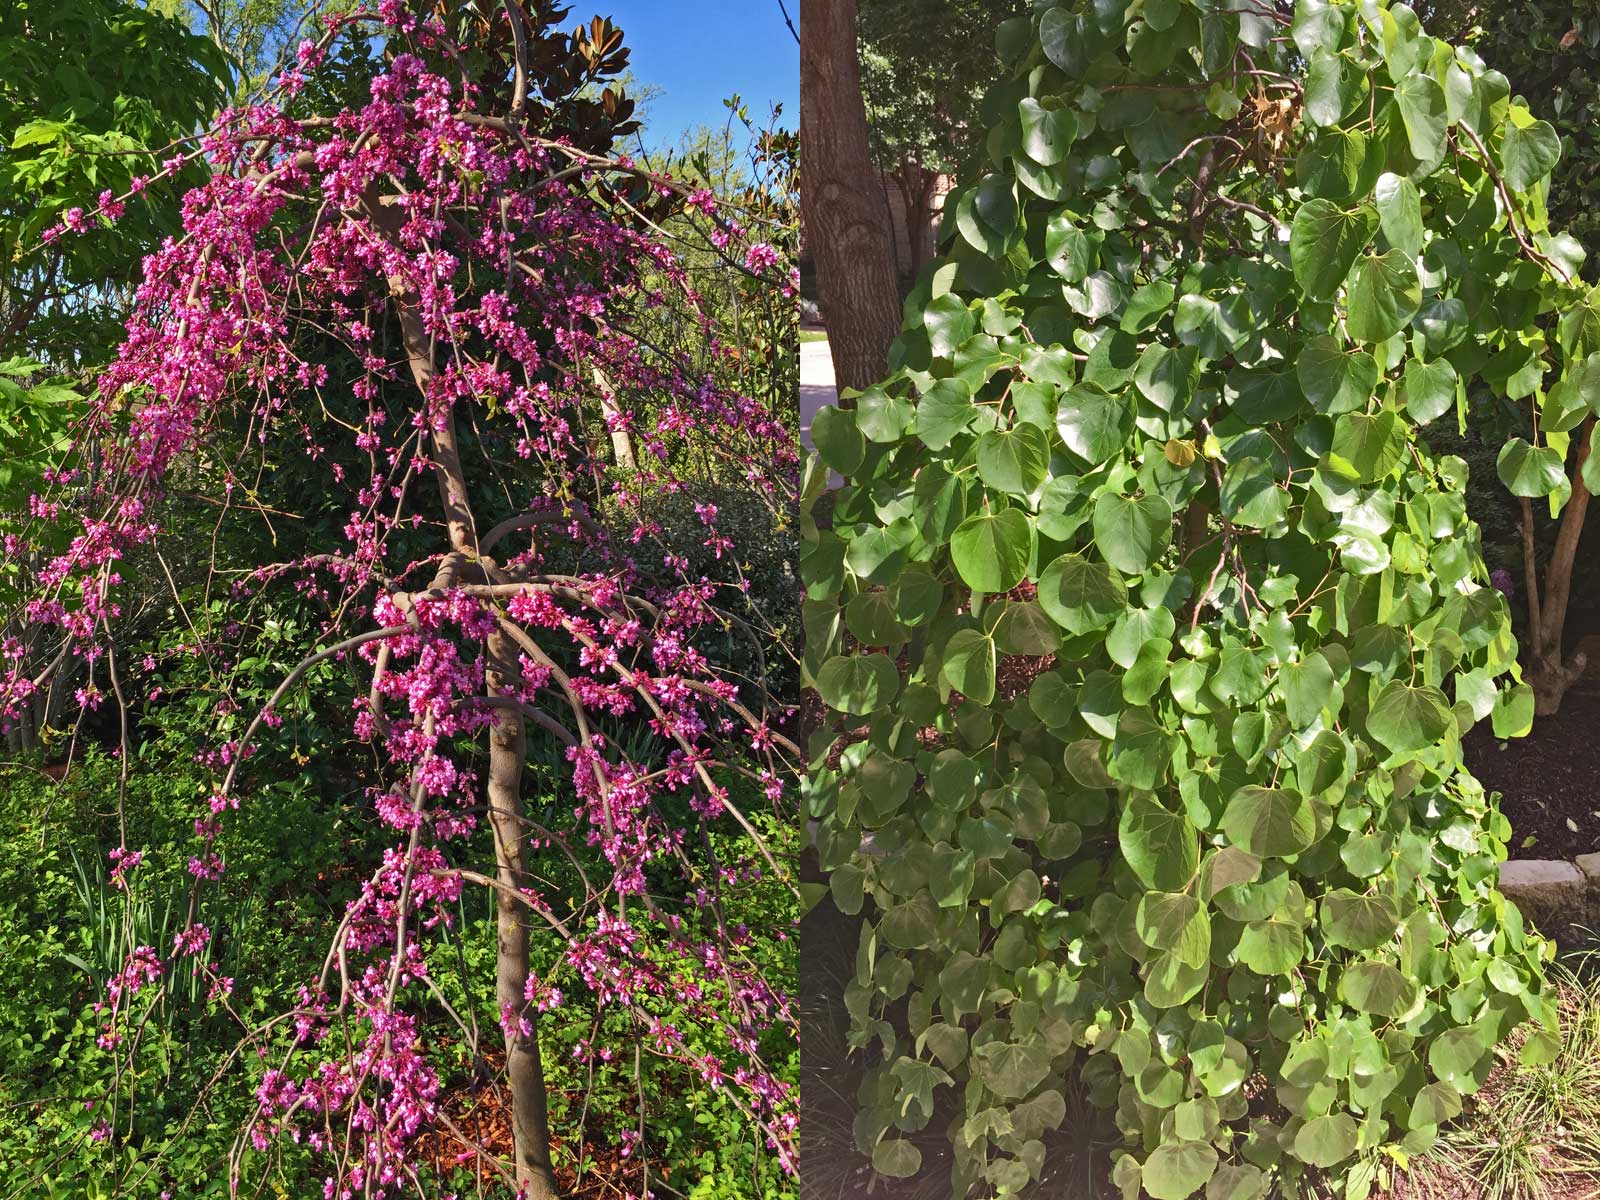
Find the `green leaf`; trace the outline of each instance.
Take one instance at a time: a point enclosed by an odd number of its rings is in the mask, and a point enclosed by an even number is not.
[[[979,437],[977,445],[977,460],[979,475],[985,484],[999,491],[1015,495],[1028,495],[1041,486],[1048,472],[1050,445],[1048,433],[1036,425],[1021,422],[1009,429],[995,429]]]
[[[1047,108],[1034,98],[1026,97],[1019,104],[1023,149],[1030,159],[1044,166],[1052,166],[1066,160],[1071,144],[1077,135],[1077,121],[1073,110],[1067,107]]]
[[[1153,950],[1173,952],[1184,965],[1198,967],[1205,964],[1209,956],[1211,941],[1210,923],[1204,908],[1195,896],[1184,893],[1149,892],[1140,899],[1136,913],[1135,926],[1141,940]]]
[[[1294,1146],[1296,1157],[1311,1165],[1322,1168],[1332,1167],[1350,1157],[1355,1151],[1357,1143],[1357,1127],[1352,1117],[1346,1113],[1338,1113],[1314,1118],[1301,1127],[1296,1136]]]
[[[1109,394],[1096,384],[1082,383],[1065,392],[1060,398],[1056,418],[1057,428],[1067,448],[1091,465],[1098,465],[1118,453],[1133,430],[1133,409],[1126,396]]]
[[[1068,283],[1079,284],[1098,267],[1098,254],[1094,244],[1087,235],[1074,224],[1069,214],[1061,212],[1051,219],[1046,228],[1045,252],[1050,267]]]
[[[1207,1185],[1206,1200],[1262,1200],[1268,1185],[1267,1177],[1259,1167],[1246,1163],[1237,1163],[1220,1166]]]
[[[1347,351],[1332,337],[1320,335],[1307,340],[1296,360],[1296,377],[1313,408],[1319,413],[1334,415],[1364,408],[1373,395],[1380,374],[1373,356],[1362,350]]]
[[[825,405],[814,415],[811,431],[813,441],[819,455],[829,468],[846,477],[852,477],[863,463],[866,449],[866,440],[858,427],[856,413],[834,405]]]
[[[1327,199],[1315,198],[1305,203],[1296,214],[1291,227],[1290,256],[1296,281],[1303,293],[1310,299],[1332,299],[1346,279],[1360,254],[1370,243],[1379,226],[1378,212],[1366,204],[1347,211]]]
[[[1414,258],[1421,253],[1424,233],[1419,192],[1415,184],[1408,179],[1386,172],[1377,181],[1374,196],[1382,231],[1391,246]]]
[[[1247,785],[1234,792],[1225,809],[1221,822],[1222,828],[1233,844],[1260,858],[1293,856],[1308,848],[1317,838],[1317,823],[1311,806],[1300,794],[1284,789]]]
[[[1313,125],[1325,128],[1336,126],[1350,105],[1354,92],[1344,57],[1327,51],[1318,51],[1311,55],[1304,85],[1304,109],[1306,117]]]
[[[996,684],[996,648],[992,639],[977,630],[963,629],[954,633],[946,644],[942,666],[942,676],[960,693],[978,704],[987,704],[993,701]]]
[[[1411,1129],[1442,1125],[1460,1115],[1463,1107],[1461,1094],[1455,1087],[1446,1082],[1439,1081],[1428,1084],[1421,1089],[1412,1103],[1409,1125]]]
[[[950,545],[952,560],[963,581],[974,590],[987,593],[1008,592],[1025,578],[1032,549],[1033,529],[1027,515],[1019,509],[1005,509],[995,513],[979,513],[967,518],[952,535]]]
[[[880,387],[867,388],[856,400],[856,422],[863,435],[870,441],[881,444],[892,443],[903,437],[914,420],[915,408],[908,399],[890,394]]]
[[[921,1168],[922,1156],[920,1149],[910,1141],[900,1137],[879,1142],[874,1148],[872,1154],[872,1169],[879,1174],[891,1178],[907,1178],[916,1174]]]
[[[1094,506],[1092,523],[1096,548],[1107,562],[1126,575],[1141,575],[1164,553],[1171,540],[1173,512],[1169,503],[1157,494],[1132,498],[1109,492],[1101,495]]]
[[[1118,839],[1124,860],[1144,885],[1161,891],[1178,892],[1186,888],[1198,868],[1199,848],[1197,830],[1186,815],[1168,811],[1152,798],[1135,794],[1128,800],[1119,820]]]
[[[1335,424],[1328,462],[1331,467],[1346,477],[1360,483],[1371,483],[1388,475],[1404,456],[1408,443],[1405,428],[1394,411],[1385,410],[1375,415],[1352,411],[1341,415]]]
[[[973,334],[975,326],[974,315],[966,304],[953,294],[946,294],[931,301],[924,310],[923,321],[934,355],[941,357],[950,357]]]
[[[1229,297],[1225,303],[1206,295],[1191,293],[1180,297],[1174,319],[1174,332],[1183,344],[1197,348],[1201,355],[1209,359],[1222,359],[1241,346],[1249,335],[1248,310],[1241,297]]]
[[[1252,972],[1267,977],[1286,974],[1301,963],[1304,956],[1305,940],[1302,928],[1297,922],[1274,916],[1247,925],[1236,947],[1237,958]]]
[[[825,703],[835,710],[854,715],[870,715],[889,703],[899,691],[900,677],[894,662],[883,654],[835,656],[823,664],[816,678],[817,691]]]
[[[974,883],[976,858],[970,849],[958,849],[941,843],[934,849],[929,866],[929,889],[936,903],[943,908],[958,907],[966,903]]]
[[[1319,51],[1330,52],[1338,51],[1346,18],[1344,8],[1325,0],[1296,0],[1290,34],[1301,55],[1309,60]]]
[[[1480,1084],[1477,1073],[1489,1048],[1489,1039],[1478,1026],[1466,1026],[1445,1031],[1437,1036],[1429,1047],[1427,1063],[1437,1078],[1463,1092],[1474,1092]]]
[[[1020,1099],[1027,1096],[1049,1074],[1052,1064],[1051,1055],[1040,1053],[1037,1046],[1017,1042],[991,1041],[974,1049],[971,1055],[977,1077],[994,1094],[1004,1099]]]
[[[1217,1169],[1218,1153],[1207,1141],[1167,1141],[1154,1149],[1144,1163],[1141,1178],[1144,1191],[1154,1200],[1184,1200],[1204,1187]]]
[[[1420,308],[1421,290],[1414,262],[1396,249],[1383,254],[1364,256],[1358,263],[1348,289],[1346,327],[1351,337],[1358,342],[1382,342],[1402,330]]]
[[[1497,457],[1496,466],[1498,476],[1512,494],[1521,497],[1537,498],[1555,493],[1566,481],[1565,468],[1562,456],[1550,446],[1534,447],[1521,437],[1512,437],[1502,448]]]
[[[1561,140],[1554,127],[1546,121],[1539,120],[1524,128],[1517,126],[1514,121],[1507,121],[1501,152],[1505,183],[1515,191],[1525,191],[1533,187],[1555,167],[1561,155]]]
[[[1095,562],[1076,554],[1066,554],[1055,559],[1039,577],[1038,598],[1047,613],[1070,634],[1079,635],[1109,626],[1127,606],[1126,586],[1120,574],[1104,562]]]
[[[1367,716],[1368,731],[1392,753],[1411,753],[1425,749],[1440,740],[1454,725],[1454,716],[1444,695],[1439,689],[1429,686],[1414,687],[1398,678],[1388,683],[1379,693]]]
[[[1281,670],[1287,713],[1293,726],[1301,730],[1314,722],[1334,699],[1338,686],[1331,666],[1322,654],[1313,652],[1299,664],[1287,664]]]
[[[916,408],[915,428],[918,437],[930,450],[942,450],[977,417],[979,410],[973,402],[971,389],[960,380],[952,378],[940,380],[922,394]]]
[[[1427,364],[1417,359],[1409,359],[1406,364],[1403,379],[1403,390],[1407,412],[1419,424],[1426,424],[1450,411],[1455,406],[1458,381],[1457,372],[1448,360],[1441,358]]]
[[[1408,75],[1396,84],[1394,101],[1399,111],[1412,155],[1422,164],[1437,163],[1444,154],[1448,116],[1443,88],[1430,76],[1419,71]]]
[[[1329,945],[1354,950],[1371,950],[1392,941],[1399,925],[1399,915],[1394,901],[1386,896],[1361,894],[1342,888],[1328,892],[1321,902],[1321,929]]]
[[[1392,965],[1382,962],[1363,962],[1350,967],[1341,976],[1339,987],[1340,998],[1358,1011],[1390,1019],[1399,1018],[1412,1008],[1417,998],[1417,985]]]
[[[1143,332],[1155,326],[1170,311],[1175,293],[1175,286],[1169,280],[1159,279],[1140,287],[1129,300],[1119,321],[1119,330],[1131,334]]]
[[[1153,341],[1141,354],[1134,375],[1135,386],[1146,399],[1164,412],[1179,413],[1187,407],[1194,390],[1197,362],[1197,352],[1191,347],[1171,348]]]

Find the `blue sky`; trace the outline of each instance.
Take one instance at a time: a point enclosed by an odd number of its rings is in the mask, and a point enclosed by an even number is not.
[[[610,17],[623,30],[625,43],[631,48],[630,68],[638,81],[660,89],[647,108],[646,144],[676,143],[681,132],[702,124],[721,125],[728,115],[721,101],[734,92],[742,96],[755,123],[763,124],[772,103],[783,104],[782,125],[798,128],[798,47],[784,20],[777,0],[569,0],[572,9],[563,24],[569,26],[597,15]],[[799,0],[783,0],[798,28]]]

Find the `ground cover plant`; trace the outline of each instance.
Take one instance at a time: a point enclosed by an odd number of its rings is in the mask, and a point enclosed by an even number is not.
[[[18,1034],[38,1052],[5,1078],[7,1100],[41,1117],[4,1134],[33,1167],[20,1195],[88,1186],[121,1196],[256,1190],[380,1196],[461,1187],[546,1197],[595,1170],[583,1133],[598,1114],[612,1159],[639,1163],[639,1186],[716,1195],[782,1194],[795,1171],[788,754],[782,595],[762,552],[784,544],[794,485],[792,415],[775,406],[793,369],[792,148],[780,134],[759,137],[755,176],[732,203],[612,153],[631,125],[621,32],[602,19],[566,32],[556,4],[406,5],[390,1],[309,21],[276,81],[96,205],[68,208],[32,249],[114,238],[144,189],[197,170],[207,180],[183,196],[181,233],[151,247],[118,356],[86,391],[68,446],[5,524],[8,595],[22,597],[4,643],[6,724],[46,732],[65,677],[79,731],[47,785],[22,761],[9,794],[52,855],[47,896],[71,895],[80,927],[46,936],[33,896],[18,901],[31,953],[70,953],[82,975]],[[52,1095],[47,1073],[71,1061],[71,1084]],[[666,1156],[676,1181],[649,1175]]]
[[[1530,430],[1498,451],[1499,476],[1517,495],[1563,499],[1569,447],[1593,429],[1600,308],[1577,274],[1582,248],[1547,227],[1545,189],[1560,140],[1476,54],[1428,37],[1408,6],[1311,0],[1295,5],[1052,3],[997,30],[1008,78],[987,96],[984,159],[947,205],[940,255],[908,302],[889,377],[812,427],[821,463],[846,481],[824,500],[826,471],[809,477],[804,670],[826,713],[808,748],[807,806],[834,904],[866,917],[846,997],[850,1046],[868,1064],[853,1135],[882,1175],[917,1174],[922,1130],[947,1132],[956,1194],[1018,1194],[1045,1169],[1048,1139],[1066,1122],[1069,1074],[1114,1115],[1123,1140],[1111,1178],[1126,1196],[1228,1200],[1310,1188],[1363,1198],[1433,1146],[1513,1037],[1530,1067],[1557,1055],[1557,1002],[1544,973],[1553,952],[1493,886],[1512,829],[1462,763],[1461,736],[1480,722],[1507,738],[1529,730],[1536,700],[1464,504],[1465,462],[1430,451],[1420,430],[1460,416],[1467,388],[1526,371]]]

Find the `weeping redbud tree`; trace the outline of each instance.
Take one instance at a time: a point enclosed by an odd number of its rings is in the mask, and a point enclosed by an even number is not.
[[[1428,37],[1405,4],[1325,1],[1088,0],[1045,4],[997,29],[1007,78],[987,96],[985,153],[947,208],[941,255],[911,298],[889,378],[813,425],[820,459],[845,479],[804,558],[808,675],[829,716],[811,744],[808,807],[835,903],[865,920],[846,1003],[867,1069],[854,1135],[881,1174],[915,1175],[931,1145],[950,1161],[957,1195],[1016,1195],[1046,1170],[1074,1082],[1117,1120],[1114,1180],[1126,1198],[1248,1200],[1310,1188],[1360,1200],[1432,1145],[1522,1026],[1524,1062],[1554,1053],[1555,1004],[1541,967],[1552,950],[1495,888],[1510,824],[1462,764],[1461,737],[1482,721],[1503,737],[1526,733],[1536,704],[1464,502],[1465,463],[1429,452],[1424,431],[1509,360],[1522,364],[1539,433],[1505,446],[1499,472],[1523,496],[1552,492],[1570,447],[1599,410],[1600,325],[1571,241],[1549,231],[1543,193],[1560,141],[1475,54]]]
[[[160,168],[167,176],[198,160],[211,175],[183,201],[183,232],[150,252],[125,341],[75,432],[74,448],[5,549],[15,562],[65,525],[73,537],[32,579],[25,635],[5,644],[4,712],[14,715],[58,670],[77,669],[83,704],[128,703],[139,679],[118,639],[127,566],[160,532],[172,479],[237,435],[327,464],[332,491],[360,463],[343,538],[296,562],[267,564],[234,585],[235,597],[289,582],[329,611],[319,648],[291,670],[239,735],[207,750],[217,778],[198,806],[189,916],[171,946],[131,945],[104,1001],[100,1042],[122,1066],[95,1134],[111,1156],[132,1125],[132,1059],[149,1016],[176,982],[199,973],[224,1005],[233,983],[212,966],[205,889],[226,872],[228,828],[252,821],[253,760],[307,674],[336,659],[367,681],[353,708],[354,732],[378,751],[370,804],[393,844],[329,936],[324,965],[292,1010],[248,1027],[242,1047],[267,1065],[228,1171],[237,1189],[280,1140],[307,1143],[325,1159],[327,1196],[388,1196],[424,1187],[418,1139],[463,1132],[444,1118],[433,1020],[448,1013],[479,1064],[493,1060],[512,1115],[511,1157],[494,1168],[521,1195],[555,1194],[538,1028],[575,988],[636,1019],[626,1053],[666,1058],[733,1095],[779,1165],[794,1170],[795,1096],[761,1048],[793,1026],[789,998],[748,954],[748,933],[722,917],[724,888],[790,873],[735,796],[754,796],[787,825],[785,712],[756,669],[739,674],[708,648],[743,639],[756,663],[773,644],[745,604],[736,546],[695,488],[710,479],[761,497],[781,529],[794,491],[793,428],[757,389],[730,387],[751,365],[701,292],[701,275],[737,276],[745,307],[770,312],[768,369],[784,372],[792,355],[791,229],[770,206],[740,213],[608,150],[631,106],[603,79],[625,62],[609,21],[558,34],[562,8],[525,0],[441,7],[390,1],[321,23],[265,98],[223,116]],[[492,987],[501,1021],[492,1055],[430,977],[428,945],[452,920],[464,888],[492,892],[498,928]],[[545,828],[525,811],[522,781],[538,745],[565,761],[564,828]],[[662,551],[661,504],[692,502],[704,551],[728,570],[715,578]],[[73,213],[48,238],[110,237],[131,193]],[[577,900],[543,895],[531,875],[538,855],[569,859],[583,883]],[[558,962],[530,963],[528,923],[552,925],[566,949]],[[246,505],[252,479],[228,469],[219,499]],[[139,870],[141,850],[113,851],[114,882]],[[492,826],[492,861],[472,858],[473,831]],[[355,90],[348,67],[378,57]],[[684,1020],[718,1041],[686,1040]],[[726,861],[712,847],[746,847]]]

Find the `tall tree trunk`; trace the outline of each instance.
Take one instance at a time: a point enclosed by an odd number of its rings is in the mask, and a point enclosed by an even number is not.
[[[1541,593],[1533,526],[1533,507],[1530,499],[1522,499],[1522,531],[1530,647],[1527,681],[1534,692],[1536,717],[1557,714],[1567,691],[1588,666],[1586,656],[1578,651],[1568,661],[1564,654],[1565,621],[1571,596],[1571,581],[1591,494],[1582,477],[1595,420],[1591,415],[1577,434],[1578,449],[1572,475],[1572,494],[1562,513],[1557,539],[1545,571]]]
[[[857,54],[855,0],[808,0],[801,22],[801,136],[803,180],[801,205],[805,236],[816,266],[818,293],[838,385],[864,390],[887,374],[887,350],[900,328],[900,306],[892,256],[892,238],[870,155]]]
[[[520,789],[526,755],[524,721],[520,710],[497,706],[491,731],[488,783],[489,817],[495,840],[497,877],[501,887],[495,889],[497,942],[496,991],[498,1006],[505,1022],[505,1048],[512,1105],[516,1184],[529,1200],[554,1200],[559,1194],[551,1165],[546,1092],[537,1033],[537,1011],[524,995],[529,973],[529,946],[525,909],[516,896],[526,884],[523,851],[525,830]],[[489,695],[513,694],[517,659],[509,640],[500,632],[487,638],[488,667],[486,679]]]
[[[546,1093],[533,1010],[523,995],[529,971],[529,950],[524,911],[513,890],[524,886],[523,833],[520,787],[526,759],[524,722],[520,711],[498,707],[491,727],[488,796],[499,886],[495,889],[497,921],[496,995],[502,1014],[510,1017],[506,1041],[508,1087],[512,1098],[512,1125],[516,1182],[528,1200],[555,1200],[559,1194],[551,1166]],[[431,436],[433,467],[453,551],[478,558],[478,532],[468,493],[453,413],[448,411]],[[426,398],[434,369],[434,348],[419,311],[417,295],[405,279],[393,275],[388,280],[413,378],[420,394]],[[509,692],[518,661],[503,633],[486,638],[486,679],[491,695]],[[385,205],[373,184],[363,199],[373,224],[392,238],[404,218],[400,210]],[[523,1034],[517,1024],[526,1019],[530,1030]]]

